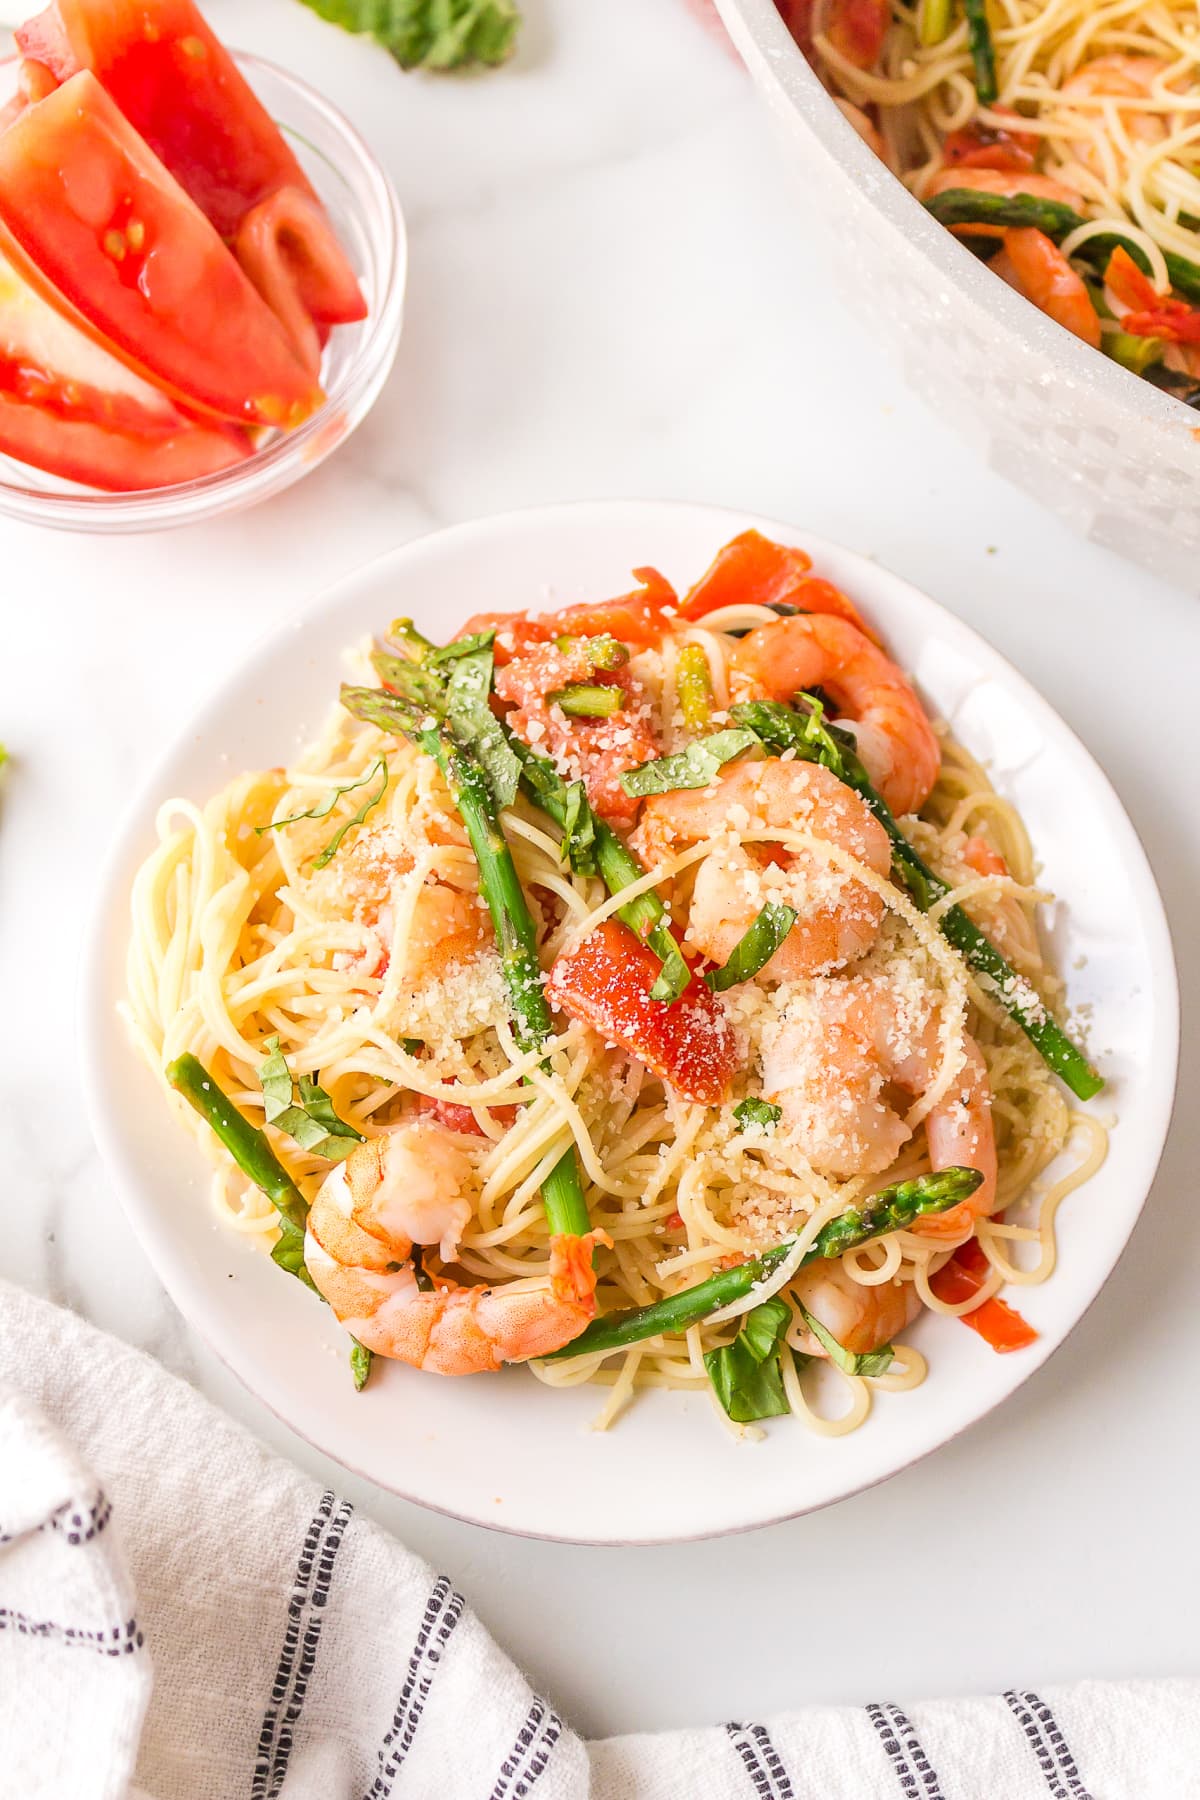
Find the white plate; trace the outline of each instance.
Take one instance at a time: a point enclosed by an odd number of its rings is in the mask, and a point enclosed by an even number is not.
[[[1134,1226],[1158,1162],[1172,1107],[1179,1009],[1172,954],[1161,902],[1139,840],[1106,779],[1071,732],[1014,670],[959,620],[874,563],[801,530],[746,515],[680,504],[592,503],[519,513],[455,528],[415,542],[356,573],[273,636],[199,712],[149,781],[119,836],[104,878],[84,963],[81,1042],[92,1127],[136,1233],[181,1311],[254,1393],[295,1430],[337,1460],[407,1498],[479,1523],[554,1539],[613,1543],[670,1541],[746,1528],[819,1508],[884,1478],[945,1442],[1007,1397],[1050,1355],[1099,1292]],[[878,626],[928,698],[1022,810],[1059,900],[1048,920],[1054,954],[1069,976],[1073,1004],[1090,1008],[1090,1043],[1110,1084],[1096,1106],[1119,1117],[1106,1166],[1060,1213],[1060,1266],[1050,1283],[1021,1293],[1020,1306],[1041,1334],[1033,1349],[1000,1358],[954,1321],[927,1317],[913,1334],[931,1364],[927,1383],[910,1394],[880,1394],[868,1424],[846,1439],[815,1438],[796,1422],[776,1421],[762,1445],[739,1445],[717,1425],[705,1395],[645,1394],[609,1434],[589,1431],[601,1390],[550,1391],[519,1369],[456,1383],[379,1363],[364,1395],[351,1391],[343,1338],[324,1307],[216,1221],[206,1199],[208,1171],[126,1039],[114,1009],[122,991],[130,879],[153,844],[154,810],[169,794],[204,799],[239,769],[274,765],[315,729],[337,693],[342,648],[401,613],[443,638],[474,610],[562,604],[624,592],[632,567],[653,563],[681,587],[697,577],[719,546],[749,524],[810,549],[817,570],[847,588]]]

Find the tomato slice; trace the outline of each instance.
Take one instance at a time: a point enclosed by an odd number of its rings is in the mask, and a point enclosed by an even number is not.
[[[607,601],[577,604],[541,616],[534,623],[548,629],[550,634],[587,636],[610,635],[637,651],[658,645],[669,626],[678,604],[678,597],[672,585],[654,568],[642,568],[632,571],[641,584],[638,590]]]
[[[84,68],[92,72],[139,134],[225,239],[234,243],[238,260],[285,325],[307,363],[321,336],[313,327],[362,319],[368,310],[351,266],[314,191],[283,135],[191,0],[58,0],[18,30],[22,53],[60,82]]]
[[[606,1040],[621,1046],[686,1098],[707,1105],[719,1104],[728,1092],[737,1060],[736,1039],[718,998],[695,976],[682,997],[670,1006],[650,999],[649,990],[660,970],[659,958],[628,927],[613,918],[600,923],[575,949],[559,955],[550,972],[545,993],[553,1006],[586,1023]]]
[[[424,1115],[431,1115],[449,1130],[478,1137],[485,1136],[472,1108],[463,1104],[438,1097],[416,1094],[417,1111]],[[486,1109],[506,1128],[510,1128],[515,1121],[518,1108],[513,1105],[499,1105]]]
[[[1038,1334],[1017,1311],[994,1295],[972,1311],[960,1316],[960,1322],[977,1332],[991,1348],[1002,1354],[1025,1348],[1037,1340]],[[931,1277],[930,1286],[936,1296],[948,1304],[961,1304],[980,1291],[992,1267],[976,1238],[971,1238],[958,1248],[949,1262]]]
[[[67,479],[115,492],[163,487],[231,467],[251,454],[247,435],[231,425],[190,421],[161,392],[136,375],[52,307],[0,257],[0,451]]]
[[[752,529],[740,534],[719,550],[711,565],[685,596],[679,610],[682,617],[694,622],[721,608],[734,605],[791,605],[804,612],[829,613],[845,618],[878,643],[849,598],[828,581],[811,575],[811,558],[800,548],[783,545]]]
[[[243,423],[289,426],[299,423],[322,399],[320,388],[298,361],[281,327],[209,224],[148,149],[92,75],[85,70],[22,111],[0,137],[0,222],[6,229],[10,257],[53,304],[64,299],[118,356],[192,407]]]

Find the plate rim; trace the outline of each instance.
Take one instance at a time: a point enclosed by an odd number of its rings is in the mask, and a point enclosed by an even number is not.
[[[81,942],[76,991],[77,1059],[88,1125],[118,1203],[142,1253],[190,1328],[251,1396],[298,1438],[349,1472],[414,1505],[472,1525],[540,1541],[601,1547],[650,1546],[692,1542],[766,1528],[839,1504],[913,1467],[1001,1408],[1044,1367],[1079,1326],[1106,1287],[1144,1211],[1168,1139],[1177,1091],[1181,1025],[1177,964],[1165,905],[1144,843],[1118,792],[1085,743],[1036,686],[972,625],[879,560],[806,527],[741,508],[675,499],[607,499],[558,502],[506,510],[422,532],[354,567],[261,630],[237,661],[207,687],[176,731],[172,732],[124,807],[96,872],[94,894]],[[974,1408],[926,1446],[830,1496],[693,1530],[599,1536],[539,1529],[486,1514],[482,1499],[475,1510],[445,1503],[364,1468],[273,1402],[261,1381],[219,1341],[219,1306],[202,1280],[190,1282],[184,1260],[159,1247],[156,1213],[144,1204],[125,1165],[128,1153],[102,1102],[101,1073],[105,1049],[131,1053],[111,1007],[108,941],[116,914],[128,919],[128,866],[167,792],[167,772],[205,730],[233,683],[247,677],[275,647],[302,632],[352,593],[382,583],[388,568],[434,542],[456,549],[507,529],[532,532],[573,515],[596,522],[638,513],[652,521],[685,514],[731,530],[757,529],[804,543],[817,560],[828,552],[873,569],[897,588],[933,628],[947,622],[974,647],[981,646],[1008,687],[1086,763],[1091,779],[1123,822],[1138,853],[1134,879],[1155,1001],[1160,1076],[1146,1094],[1140,1196],[1109,1232],[1111,1254],[1100,1282],[1060,1333],[1025,1367],[1005,1393]]]

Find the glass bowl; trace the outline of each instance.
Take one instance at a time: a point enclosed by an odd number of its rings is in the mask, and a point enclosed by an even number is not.
[[[403,218],[393,185],[361,137],[338,110],[299,78],[256,56],[235,52],[235,61],[282,130],[324,205],[357,276],[368,305],[366,320],[333,329],[322,359],[321,378],[327,402],[295,431],[270,436],[250,458],[231,469],[171,486],[133,493],[99,493],[0,454],[0,513],[54,528],[102,533],[151,531],[193,523],[251,505],[279,492],[312,471],[344,441],[372,408],[394,361],[402,325],[407,256]],[[19,60],[11,57],[0,63],[0,106],[15,92]]]

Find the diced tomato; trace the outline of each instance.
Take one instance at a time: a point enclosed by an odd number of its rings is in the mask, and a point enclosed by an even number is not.
[[[672,585],[654,568],[641,568],[633,571],[641,586],[635,592],[606,601],[573,605],[542,616],[533,623],[549,628],[552,634],[589,636],[610,635],[635,650],[651,648],[658,644],[669,627],[679,599]]]
[[[10,260],[53,305],[67,305],[116,355],[188,406],[240,422],[285,426],[298,424],[323,397],[294,354],[283,331],[209,224],[147,148],[90,73],[84,71],[21,112],[0,137],[0,219]]]
[[[551,970],[545,993],[552,1004],[573,1018],[581,1019],[607,1041],[621,1046],[686,1098],[708,1105],[719,1103],[727,1094],[737,1061],[736,1039],[718,998],[696,977],[679,1001],[668,1005],[650,999],[649,991],[660,970],[659,958],[627,926],[608,918],[574,949],[559,956]]]
[[[1121,328],[1133,335],[1162,338],[1170,342],[1184,344],[1200,344],[1200,313],[1182,300],[1159,294],[1151,281],[1122,246],[1118,246],[1110,258],[1105,277],[1105,284],[1120,304],[1130,309],[1120,319]]]
[[[1017,172],[1034,168],[1038,142],[1037,136],[1021,129],[1023,119],[1014,109],[993,105],[992,113],[1002,113],[1013,122],[1011,126],[996,126],[975,120],[947,135],[942,144],[943,164],[948,167],[972,167]]]
[[[145,382],[43,300],[5,261],[0,257],[0,451],[62,477],[111,491],[129,491],[169,485],[231,467],[251,454],[248,438],[234,426],[189,420],[158,389]]]
[[[1037,1339],[1038,1333],[1007,1303],[993,1296],[971,1311],[961,1315],[961,1322],[977,1332],[989,1346],[999,1353],[1006,1353],[1027,1347]],[[935,1296],[948,1304],[961,1304],[979,1292],[991,1271],[991,1265],[977,1240],[972,1238],[958,1248],[948,1263],[931,1277],[930,1286]]]
[[[814,30],[827,36],[836,50],[861,70],[873,68],[878,61],[891,19],[890,0],[820,0],[814,11]]]
[[[497,670],[493,689],[501,705],[512,709],[505,715],[508,724],[526,744],[582,777],[591,806],[611,824],[628,828],[636,818],[639,802],[626,794],[620,783],[620,774],[656,756],[658,747],[642,685],[625,667],[613,671],[593,670],[583,645],[563,651],[553,642],[541,641],[512,656]],[[548,698],[555,691],[578,681],[620,689],[621,709],[605,718],[568,716]]]
[[[827,580],[811,575],[811,559],[803,549],[778,543],[753,529],[739,534],[720,550],[707,570],[685,596],[680,607],[680,616],[694,622],[723,607],[738,605],[789,605],[806,612],[833,614],[847,619],[874,640],[878,642],[849,597]]]
[[[448,1130],[481,1137],[486,1135],[479,1124],[471,1107],[455,1102],[421,1094],[416,1094],[417,1110],[422,1114],[436,1117]],[[518,1109],[512,1105],[491,1107],[487,1109],[507,1130],[515,1121]]]

